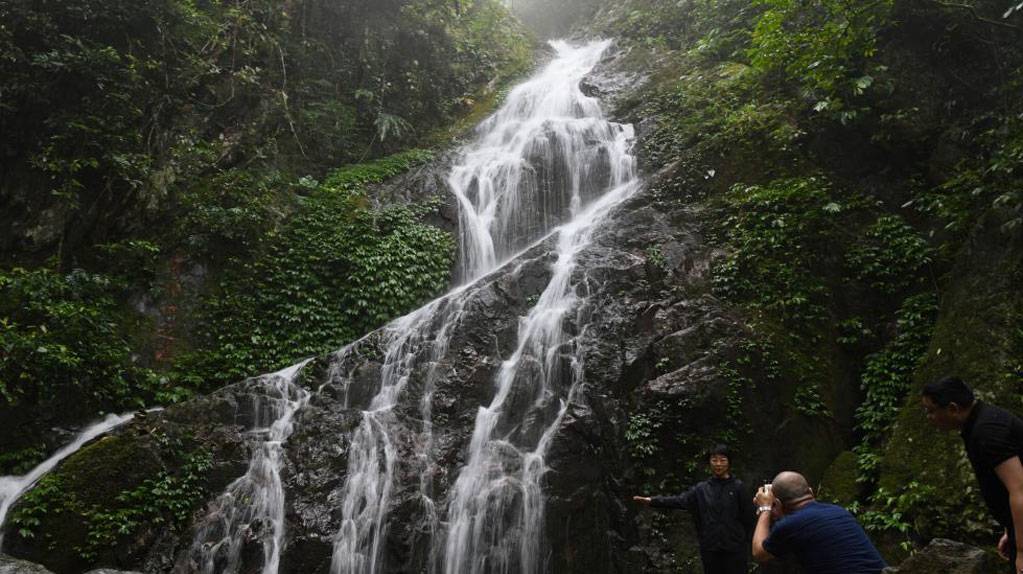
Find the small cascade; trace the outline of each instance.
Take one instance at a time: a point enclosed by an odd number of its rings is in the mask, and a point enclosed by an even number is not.
[[[465,302],[458,291],[433,302],[389,324],[380,334],[385,351],[379,390],[367,410],[363,411],[361,423],[352,438],[343,501],[341,507],[341,525],[335,537],[331,569],[331,574],[351,574],[379,572],[381,568],[381,551],[386,535],[386,520],[398,458],[396,436],[398,400],[421,358],[420,354],[427,348],[428,360],[433,364],[446,353],[451,328],[458,323]],[[435,506],[427,478],[432,461],[429,456],[432,446],[432,428],[430,420],[433,374],[430,368],[425,375],[423,394],[419,404],[422,425],[419,436],[418,460],[411,463],[420,465],[422,470],[420,488],[422,502],[430,523],[435,522]],[[352,354],[359,342],[342,352]]]
[[[246,474],[231,483],[211,505],[207,514],[199,524],[191,547],[179,561],[175,572],[212,574],[216,573],[235,574],[241,571],[243,546],[257,540],[261,544],[263,553],[262,574],[274,574],[278,572],[285,536],[284,520],[285,496],[280,474],[283,456],[283,445],[294,430],[293,416],[309,401],[310,393],[295,382],[308,360],[276,373],[262,376],[256,381],[265,395],[256,397],[253,408],[254,428],[248,432],[261,443],[255,448]]]
[[[46,460],[34,468],[28,473],[22,476],[8,476],[0,477],[0,550],[3,543],[3,527],[7,513],[17,500],[44,476],[56,467],[59,463],[79,450],[87,443],[111,430],[128,422],[134,418],[133,413],[123,415],[109,415],[101,421],[88,426],[79,433],[72,442],[61,448]]]

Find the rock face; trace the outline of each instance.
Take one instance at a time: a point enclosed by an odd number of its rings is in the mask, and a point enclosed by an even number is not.
[[[913,556],[905,560],[899,567],[885,569],[884,574],[930,574],[939,572],[946,574],[992,574],[1010,570],[1007,563],[978,548],[950,540],[940,539],[935,539],[926,547]]]

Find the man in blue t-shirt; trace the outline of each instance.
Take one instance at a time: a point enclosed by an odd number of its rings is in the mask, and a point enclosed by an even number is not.
[[[805,478],[800,473],[782,471],[769,486],[761,488],[754,499],[758,516],[752,543],[753,558],[761,563],[794,554],[806,572],[817,574],[879,574],[887,565],[854,517],[846,510],[838,506],[817,502]]]

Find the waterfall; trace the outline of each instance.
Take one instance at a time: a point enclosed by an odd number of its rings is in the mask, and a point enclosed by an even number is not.
[[[452,170],[448,182],[460,205],[460,270],[462,281],[471,281],[489,272],[578,212],[580,205],[607,191],[609,146],[617,137],[614,126],[604,120],[597,100],[587,97],[580,91],[579,83],[596,65],[610,42],[598,42],[576,49],[563,42],[551,42],[558,56],[535,76],[512,90],[502,108],[477,128],[478,140],[463,151],[461,160]]]
[[[191,547],[178,562],[176,572],[193,572],[237,574],[242,566],[242,550],[246,543],[256,541],[261,544],[263,552],[262,574],[277,574],[284,543],[284,492],[280,474],[284,443],[294,430],[293,417],[309,401],[310,393],[296,383],[297,376],[308,360],[278,372],[259,377],[256,382],[265,396],[256,396],[253,407],[254,428],[249,431],[259,442],[254,451],[246,474],[231,483],[213,503],[197,528]]]
[[[634,159],[630,152],[633,129],[604,119],[597,101],[583,94],[578,85],[600,60],[609,42],[595,42],[579,47],[552,41],[557,56],[540,72],[510,92],[503,106],[478,128],[476,141],[465,148],[447,180],[460,206],[460,288],[385,327],[375,338],[385,351],[379,386],[351,437],[346,478],[340,499],[341,523],[334,540],[331,574],[372,574],[389,570],[384,553],[396,466],[406,464],[419,473],[423,529],[430,534],[429,571],[450,574],[493,572],[538,572],[544,568],[542,541],[544,505],[542,478],[547,469],[544,457],[583,374],[582,356],[562,324],[581,312],[585,286],[578,272],[578,255],[588,244],[593,230],[637,188]],[[545,241],[553,243],[555,259],[549,283],[520,324],[515,349],[498,371],[493,400],[477,412],[466,464],[444,500],[438,500],[431,481],[433,429],[431,403],[435,369],[446,357],[451,337],[487,275],[525,249]],[[395,410],[411,377],[423,377],[416,437],[407,437]],[[397,449],[403,440],[414,444],[415,455],[402,460]],[[349,354],[366,341],[359,341],[343,352]],[[353,376],[340,371],[334,375],[344,381]]]
[[[552,41],[555,56],[542,70],[510,92],[501,108],[478,127],[475,140],[463,148],[447,179],[459,206],[459,287],[336,353],[326,385],[341,383],[344,413],[358,413],[347,438],[345,481],[332,493],[338,526],[332,537],[331,574],[373,574],[405,568],[434,574],[535,573],[547,570],[544,531],[546,456],[586,371],[578,342],[586,327],[588,279],[579,261],[598,226],[639,187],[632,153],[633,127],[605,120],[597,100],[582,93],[580,83],[598,63],[610,42],[600,41],[578,46]],[[316,397],[297,381],[306,362],[245,382],[253,397],[252,427],[246,431],[253,452],[246,472],[208,505],[190,543],[177,557],[175,573],[278,573],[285,544],[284,444],[294,432],[295,416]],[[458,369],[453,343],[465,320],[487,304],[502,276],[517,274],[527,252],[532,263],[551,260],[547,282],[534,302],[525,302],[516,330],[489,388],[480,387],[479,407],[472,398],[462,420],[472,424],[471,436],[450,432],[449,419],[433,420],[437,384]],[[44,474],[92,439],[133,417],[111,417],[84,430],[74,441],[24,477],[0,477],[0,526],[9,507]],[[416,557],[411,565],[389,564],[390,511],[398,504],[416,506],[413,528]],[[382,358],[374,389],[358,388],[370,371],[356,372],[369,356]],[[449,455],[459,447],[460,468],[437,458],[439,442]],[[418,487],[395,484],[399,471],[418,478]],[[394,499],[400,485],[404,499]]]
[[[23,476],[8,476],[0,477],[0,549],[2,549],[3,537],[3,527],[7,512],[19,498],[62,461],[76,452],[88,442],[133,419],[133,413],[123,415],[109,415],[101,421],[95,423],[88,426],[79,433],[72,442],[61,448],[50,457]]]

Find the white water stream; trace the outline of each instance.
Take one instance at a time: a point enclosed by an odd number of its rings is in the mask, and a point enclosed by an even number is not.
[[[610,42],[595,42],[582,47],[573,47],[564,42],[552,42],[557,57],[537,74],[511,91],[502,107],[477,128],[478,140],[464,150],[462,159],[452,170],[447,182],[460,203],[460,269],[463,281],[471,281],[493,270],[510,257],[547,234],[558,224],[577,214],[582,203],[608,191],[608,164],[616,161],[608,156],[621,134],[620,127],[604,120],[597,99],[584,96],[578,85],[598,62]]]
[[[285,527],[284,523],[285,495],[280,475],[284,443],[294,431],[293,416],[309,402],[310,393],[295,381],[308,360],[275,373],[261,376],[256,382],[262,386],[263,395],[256,395],[253,407],[254,427],[250,432],[263,438],[256,447],[246,474],[231,483],[209,507],[207,514],[197,528],[191,548],[179,561],[175,572],[211,574],[215,573],[238,574],[242,566],[242,551],[245,544],[255,541],[262,545],[263,556],[262,574],[277,574],[284,543]]]

